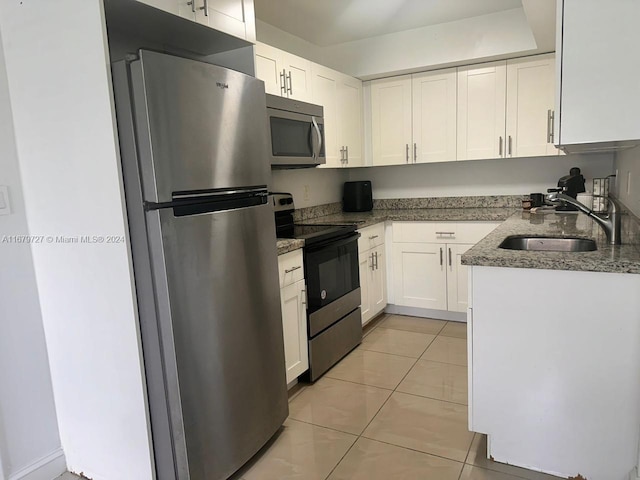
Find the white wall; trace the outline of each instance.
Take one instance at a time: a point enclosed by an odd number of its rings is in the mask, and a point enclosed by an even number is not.
[[[546,192],[547,188],[556,186],[557,181],[560,177],[568,174],[571,167],[578,166],[587,180],[587,188],[590,189],[592,177],[605,177],[613,172],[613,154],[593,154],[564,156],[483,160],[456,162],[349,169],[349,180],[371,180],[375,199],[393,198],[409,198],[455,196],[500,195],[518,195],[539,192]]]
[[[55,2],[0,2],[0,27],[3,38],[18,157],[21,170],[29,233],[53,237],[53,242],[33,245],[33,259],[48,350],[60,435],[69,469],[97,480],[132,479],[147,480],[153,478],[150,440],[130,256],[126,243],[66,244],[56,242],[56,236],[104,235],[123,236],[127,233],[112,104],[110,76],[101,0],[59,0]]]
[[[622,202],[638,216],[640,216],[640,147],[636,147],[632,149],[623,150],[616,153],[615,167],[619,173],[616,179],[617,196]]]
[[[46,480],[62,473],[66,466],[59,435],[43,326],[30,244],[12,242],[12,236],[25,236],[29,233],[28,229],[19,168],[15,145],[14,134],[2,43],[0,38],[0,184],[8,187],[11,214],[0,216],[0,311],[0,478],[20,479],[30,473],[35,478]]]
[[[312,169],[273,170],[271,183],[269,188],[273,192],[285,192],[293,194],[296,209],[342,201],[342,187],[344,182],[348,180],[348,171],[339,169],[333,169],[316,168]]]

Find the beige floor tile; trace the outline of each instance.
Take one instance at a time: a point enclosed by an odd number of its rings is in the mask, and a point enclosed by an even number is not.
[[[433,342],[421,357],[422,360],[427,360],[465,366],[467,365],[467,340],[439,335]]]
[[[357,437],[344,433],[288,419],[284,425],[284,429],[277,438],[254,459],[246,471],[241,472],[243,480],[264,480],[297,479],[304,480],[311,479],[324,480],[338,463],[354,442]]]
[[[465,460],[474,435],[467,428],[467,406],[395,392],[394,393],[364,432],[364,437],[440,456],[461,462]]]
[[[441,331],[446,324],[446,321],[425,318],[397,315],[388,315],[380,324],[380,328],[387,328],[436,335]]]
[[[522,480],[521,478],[511,475],[483,469],[481,468],[468,465],[465,465],[459,480]]]
[[[384,389],[324,377],[313,385],[306,389],[289,404],[290,418],[354,434],[360,434],[382,406],[392,392]]]
[[[440,335],[445,336],[466,339],[467,337],[467,324],[463,322],[448,322],[444,327],[440,333]]]
[[[397,391],[466,405],[468,401],[467,367],[425,360],[418,360],[409,373],[400,384],[397,388]]]
[[[379,480],[402,479],[440,480],[458,480],[463,464],[407,449],[367,439],[360,438],[327,480]]]
[[[80,477],[68,472],[65,472],[60,476],[55,479],[56,480],[80,480],[81,477]]]
[[[366,350],[368,350],[414,358],[419,358],[435,337],[434,335],[411,332],[382,328],[377,328],[364,338],[360,348]]]
[[[371,351],[365,350],[358,348],[352,352],[324,376],[328,377],[392,390],[395,389],[414,364],[415,359]]]
[[[486,435],[479,434],[475,434],[469,454],[466,460],[466,463],[485,469],[515,476],[529,480],[556,480],[560,477],[545,474],[493,461],[487,458],[487,439]],[[486,477],[477,477],[481,479]]]

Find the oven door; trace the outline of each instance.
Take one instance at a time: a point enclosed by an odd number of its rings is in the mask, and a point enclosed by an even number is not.
[[[305,247],[305,273],[307,285],[308,307],[309,314],[314,312],[353,291],[359,288],[360,284],[358,262],[358,247],[357,240],[361,235],[357,233],[344,238],[329,241],[322,244]]]
[[[322,118],[298,113],[274,109],[267,109],[270,135],[270,158],[272,166],[313,166],[325,164],[324,126]]]

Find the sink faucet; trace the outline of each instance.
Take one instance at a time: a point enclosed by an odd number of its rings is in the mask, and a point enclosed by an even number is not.
[[[546,196],[546,200],[553,204],[571,204],[581,212],[590,217],[604,229],[609,245],[621,245],[621,205],[616,199],[610,196],[608,198],[608,210],[606,218],[599,216],[590,208],[564,193],[565,190],[559,191],[555,191],[551,190]],[[605,198],[607,197],[595,195],[596,198]]]

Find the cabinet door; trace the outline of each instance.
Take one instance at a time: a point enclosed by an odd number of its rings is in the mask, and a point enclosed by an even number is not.
[[[506,61],[501,61],[478,65],[458,68],[457,159],[464,160],[505,157],[505,133]]]
[[[308,369],[308,348],[307,339],[305,286],[304,279],[281,289],[281,300],[285,356],[286,372],[286,380],[289,384]]]
[[[411,75],[386,79],[376,80],[371,83],[372,137],[372,147],[373,165],[382,165],[405,164],[411,161],[410,145],[412,141],[411,84]]]
[[[179,15],[179,5],[184,4],[186,7],[188,0],[136,0],[139,2],[159,9],[175,15]],[[195,17],[195,6],[192,8],[190,5],[188,9],[192,14],[192,21]]]
[[[286,73],[286,83],[287,97],[306,102],[312,102],[311,71],[311,62],[303,58],[290,54],[286,52],[282,52],[282,62],[278,69],[284,69]]]
[[[454,244],[447,244],[447,288],[448,310],[456,312],[466,312],[468,304],[468,267],[461,264],[461,256],[474,245]]]
[[[457,73],[456,68],[412,75],[413,121],[413,163],[422,163],[452,161],[456,161],[456,125],[457,105],[456,101],[457,91]]]
[[[386,265],[385,247],[384,244],[372,249],[374,267],[370,272],[371,276],[370,289],[370,301],[371,317],[372,317],[383,311],[387,304]]]
[[[281,51],[265,44],[260,43],[256,43],[255,48],[255,65],[256,77],[265,82],[265,89],[266,93],[274,95],[282,96],[284,92],[283,75],[282,69],[279,65],[279,59]]]
[[[445,244],[397,243],[393,243],[393,259],[395,295],[395,303],[399,305],[422,308],[446,310],[447,306],[447,292],[445,258]]]
[[[551,141],[551,120],[548,115],[554,110],[555,78],[555,59],[553,54],[517,59],[507,61],[507,103],[506,126],[507,156],[514,157],[556,155],[559,153]]]
[[[372,318],[371,311],[371,297],[370,292],[371,274],[373,267],[372,251],[368,251],[359,254],[359,268],[361,297],[361,303],[362,325]]]
[[[338,106],[338,85],[337,72],[316,64],[311,64],[312,80],[312,103],[318,104],[323,106],[323,112],[325,140],[325,147],[326,163],[321,167],[340,167],[345,166],[338,142],[339,122],[338,118],[340,109]]]
[[[240,38],[246,38],[245,21],[245,5],[243,0],[194,0],[196,7],[196,21],[212,28]]]
[[[364,165],[364,160],[362,149],[362,82],[358,79],[340,74],[338,86],[338,140],[339,148],[345,148],[346,166],[351,167]]]

